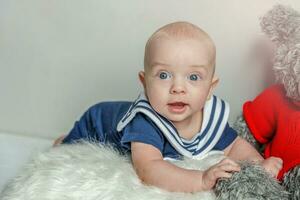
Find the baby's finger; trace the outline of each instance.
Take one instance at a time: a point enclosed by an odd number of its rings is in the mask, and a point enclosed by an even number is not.
[[[282,169],[283,166],[282,163],[275,163],[275,167],[279,170]]]
[[[283,164],[281,160],[276,160],[278,159],[272,161],[274,162],[271,162],[271,166],[272,166],[277,169],[281,169],[283,165]]]
[[[278,173],[278,171],[276,170],[271,170],[271,172],[270,173],[273,178],[277,178],[276,177]]]
[[[272,176],[270,177],[276,178],[277,175],[279,171],[277,168],[272,168],[266,171]]]
[[[219,167],[222,171],[231,172],[237,172],[241,170],[240,166],[231,164],[232,163],[228,163],[224,164],[219,166]]]
[[[227,163],[235,166],[239,166],[239,164],[232,160],[228,158],[224,158],[224,159],[220,161],[220,165],[224,164],[228,164]]]
[[[216,179],[223,178],[231,178],[232,176],[233,175],[229,172],[224,171],[220,170],[221,171],[216,171],[215,174]]]
[[[269,158],[275,161],[275,162],[280,163],[281,163],[282,165],[283,161],[281,158],[277,157],[271,157]]]
[[[274,158],[280,163],[283,163],[283,160],[281,158],[277,157]]]

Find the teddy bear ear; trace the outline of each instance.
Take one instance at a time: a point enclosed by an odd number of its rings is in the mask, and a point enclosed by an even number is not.
[[[278,45],[281,43],[285,43],[292,40],[297,38],[299,42],[300,24],[300,13],[293,9],[289,6],[279,4],[277,5],[276,5],[263,16],[260,23],[263,32],[274,42]]]

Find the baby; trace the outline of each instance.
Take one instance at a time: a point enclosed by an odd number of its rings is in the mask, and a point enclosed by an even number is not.
[[[241,167],[234,161],[245,160],[262,163],[260,164],[275,177],[282,166],[282,160],[274,157],[264,160],[261,156],[249,143],[238,137],[236,133],[228,124],[229,107],[226,102],[212,94],[214,89],[218,83],[218,79],[215,74],[215,64],[216,52],[214,43],[207,33],[191,23],[185,22],[176,22],[164,26],[155,32],[148,41],[145,48],[144,71],[139,72],[139,78],[144,90],[134,102],[103,102],[95,105],[88,109],[67,136],[63,136],[55,141],[55,145],[62,143],[73,143],[81,139],[96,141],[100,143],[112,145],[123,154],[131,154],[132,162],[137,174],[143,183],[156,186],[170,191],[185,192],[194,192],[212,189],[219,178],[229,178],[233,172],[239,171]],[[197,159],[214,150],[222,151],[228,157],[204,171],[183,169],[167,161],[169,159],[179,159],[186,157]]]

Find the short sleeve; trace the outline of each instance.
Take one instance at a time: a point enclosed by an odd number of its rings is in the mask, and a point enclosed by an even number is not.
[[[131,142],[139,142],[151,145],[163,152],[164,140],[162,133],[160,131],[155,125],[148,117],[141,113],[138,113],[134,118],[123,130],[123,135],[121,141],[121,145],[125,148],[129,150],[130,150],[131,146],[130,145]]]
[[[228,146],[236,139],[237,135],[236,131],[230,127],[228,123],[227,123],[225,128],[219,140],[215,146],[214,146],[213,150],[223,150]]]
[[[276,120],[276,115],[277,105],[276,107],[277,102],[280,98],[280,92],[281,90],[279,86],[274,86],[267,89],[258,96],[252,101],[246,102],[243,106],[243,115],[248,127],[256,140],[257,140],[261,143],[266,143],[271,140],[273,136]]]

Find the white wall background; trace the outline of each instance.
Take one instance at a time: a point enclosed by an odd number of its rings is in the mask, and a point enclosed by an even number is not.
[[[217,48],[217,73],[222,81],[215,93],[231,103],[232,112],[230,120],[233,121],[240,111],[243,101],[254,96],[264,87],[263,83],[262,68],[253,56],[256,44],[261,35],[259,24],[259,18],[277,2],[290,5],[300,11],[300,0],[284,0],[280,1],[270,0],[230,0],[226,1],[214,0],[191,0],[187,1],[171,0],[132,0],[128,1],[120,0],[28,0],[24,1],[12,0],[0,0],[0,131],[13,134],[32,135],[47,138],[54,138],[66,132],[72,127],[74,122],[88,107],[97,102],[104,100],[120,99],[133,100],[141,89],[138,83],[137,72],[143,68],[143,51],[146,40],[157,28],[167,23],[179,20],[185,20],[197,24],[209,33],[215,41]]]

